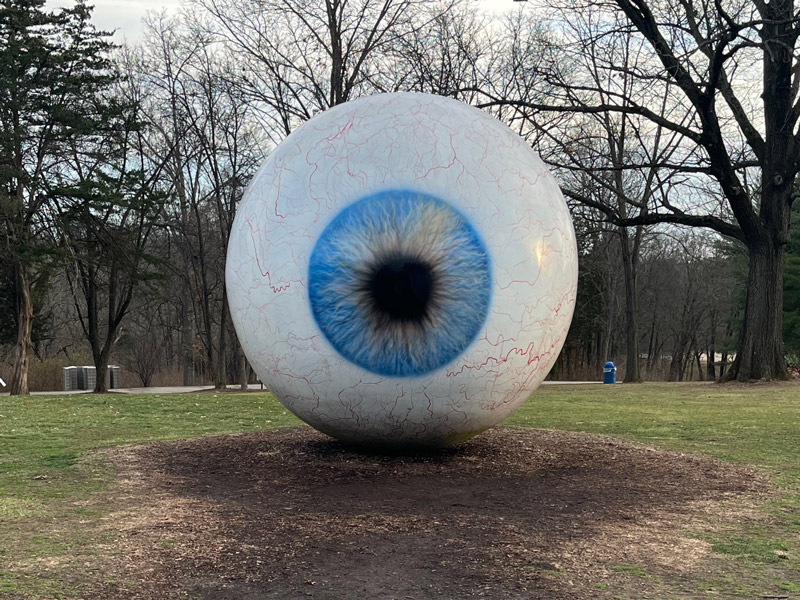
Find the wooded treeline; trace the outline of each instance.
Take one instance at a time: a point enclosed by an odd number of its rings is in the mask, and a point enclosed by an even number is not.
[[[127,385],[214,383],[218,386],[255,380],[238,345],[227,306],[224,277],[225,250],[237,203],[259,164],[286,135],[316,113],[353,98],[378,92],[421,91],[453,97],[491,112],[529,140],[554,171],[571,206],[579,243],[580,281],[573,327],[553,374],[558,378],[598,379],[607,359],[619,364],[624,379],[782,378],[800,353],[800,244],[789,235],[795,176],[800,166],[800,145],[795,140],[798,83],[795,50],[798,16],[791,2],[679,0],[550,3],[549,7],[516,6],[503,16],[488,16],[471,0],[192,0],[180,16],[150,15],[142,40],[116,49],[91,25],[91,9],[81,2],[49,13],[41,0],[1,0],[0,7],[0,226],[2,234],[0,297],[0,374],[15,394],[37,389],[58,387],[61,365],[96,364],[99,390],[105,387],[105,365],[121,364]],[[762,78],[784,92],[760,99]]]

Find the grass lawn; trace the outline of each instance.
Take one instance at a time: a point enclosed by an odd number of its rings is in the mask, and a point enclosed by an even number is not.
[[[87,395],[0,397],[0,598],[80,598],[79,573],[73,586],[68,579],[47,577],[38,566],[48,557],[71,554],[71,548],[103,543],[93,537],[91,523],[102,516],[102,507],[87,509],[84,501],[110,484],[114,475],[89,450],[115,445],[280,427],[300,423],[268,394],[207,393],[172,395]],[[767,519],[758,528],[734,524],[711,540],[714,556],[730,575],[711,575],[696,584],[697,589],[717,596],[751,598],[765,588],[785,590],[785,595],[771,593],[771,597],[800,598],[800,385],[742,387],[692,384],[646,384],[633,386],[544,386],[504,424],[514,426],[570,430],[614,436],[656,447],[715,456],[721,459],[759,467],[782,489],[782,499],[761,507]],[[636,578],[648,575],[640,565],[621,565],[618,570]]]

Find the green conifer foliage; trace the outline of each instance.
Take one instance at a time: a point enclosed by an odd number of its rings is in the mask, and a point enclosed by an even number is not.
[[[69,166],[70,157],[92,139],[104,135],[105,94],[116,77],[107,53],[112,47],[108,33],[97,31],[90,22],[91,7],[80,1],[72,7],[49,11],[44,9],[44,0],[0,0],[0,252],[3,256],[3,267],[10,280],[11,300],[16,328],[14,366],[10,387],[12,395],[28,393],[27,374],[31,351],[34,319],[34,298],[46,280],[55,255],[51,230],[55,214],[53,189],[69,184],[78,175]]]

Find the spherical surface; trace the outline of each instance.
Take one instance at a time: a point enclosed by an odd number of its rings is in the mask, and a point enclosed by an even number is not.
[[[248,359],[264,383],[292,413],[319,430],[346,441],[374,445],[448,445],[462,441],[500,422],[526,399],[548,373],[564,342],[574,307],[577,279],[576,243],[570,217],[556,182],[536,154],[515,133],[489,115],[456,101],[422,93],[380,94],[341,105],[316,116],[286,138],[258,171],[239,206],[228,248],[226,280],[233,323]]]

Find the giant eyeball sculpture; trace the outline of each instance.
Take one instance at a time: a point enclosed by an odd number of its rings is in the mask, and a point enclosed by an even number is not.
[[[549,372],[565,340],[573,312],[577,281],[576,243],[570,216],[557,184],[537,155],[519,136],[489,115],[455,100],[419,93],[380,94],[343,104],[314,117],[286,138],[258,171],[238,209],[227,253],[226,282],[234,325],[245,352],[256,373],[286,408],[319,431],[349,442],[377,446],[444,446],[459,443],[500,422],[524,401]]]

